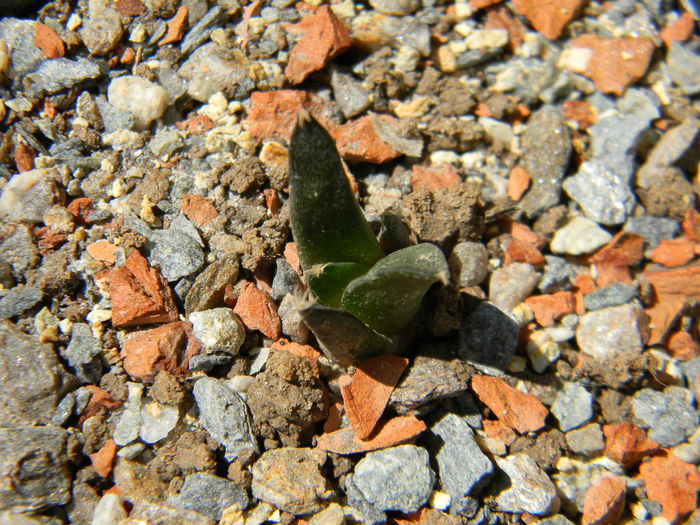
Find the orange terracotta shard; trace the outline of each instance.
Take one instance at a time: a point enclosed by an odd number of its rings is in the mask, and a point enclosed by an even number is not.
[[[315,13],[307,15],[297,24],[290,26],[287,30],[302,33],[302,37],[291,50],[289,54],[289,61],[285,70],[285,77],[294,85],[301,83],[308,75],[323,68],[327,62],[333,59],[352,45],[352,39],[348,30],[345,26],[335,15],[328,5],[324,4],[319,7]]]
[[[269,294],[261,290],[254,284],[250,282],[246,282],[238,298],[234,308],[234,312],[239,315],[246,327],[252,330],[258,330],[271,339],[276,340],[280,337],[282,328],[281,321],[277,312],[277,306]]]
[[[619,423],[621,424],[606,425],[602,428],[605,436],[605,455],[620,464],[626,468],[633,466],[640,462],[644,457],[651,454],[659,449],[659,445],[654,441],[649,438],[644,430],[630,423]]]
[[[530,185],[531,179],[530,175],[521,167],[515,167],[510,171],[507,192],[509,198],[514,201],[518,201],[524,194]]]
[[[478,375],[471,378],[471,388],[482,403],[489,407],[496,417],[506,425],[516,430],[520,433],[534,432],[544,427],[546,418],[548,414],[548,410],[535,396],[521,392],[510,386],[499,378],[483,375]]]
[[[113,439],[109,438],[105,443],[98,451],[89,455],[93,467],[97,474],[104,478],[108,477],[112,470],[117,449],[117,446]]]
[[[597,481],[587,492],[585,496],[582,523],[586,525],[610,525],[617,523],[624,509],[625,505],[626,482],[625,478],[618,476],[604,476]]]
[[[514,262],[521,262],[529,264],[536,268],[540,268],[545,262],[544,256],[541,253],[534,245],[517,239],[513,239],[506,248],[504,255],[504,267]]]
[[[552,326],[556,319],[568,314],[575,312],[576,308],[575,298],[573,293],[569,291],[561,291],[553,294],[534,296],[525,299],[525,303],[531,308],[537,322],[544,327]]]
[[[178,42],[183,38],[187,23],[188,17],[188,8],[186,5],[182,5],[178,10],[172,19],[167,22],[167,32],[163,39],[157,44],[160,46],[171,44]]]
[[[386,448],[406,442],[418,436],[428,427],[423,422],[412,416],[402,416],[380,423],[368,440],[361,440],[350,427],[319,436],[316,447],[320,449],[342,455],[347,455],[371,451]]]
[[[682,42],[688,40],[693,33],[694,25],[694,16],[688,12],[684,12],[677,20],[667,26],[661,31],[660,35],[665,44],[668,45],[673,42]]]
[[[700,263],[697,262],[687,266],[666,270],[649,269],[643,272],[644,277],[651,283],[659,299],[665,296],[677,299],[691,299],[700,300]]]
[[[342,396],[349,421],[357,437],[364,439],[368,438],[382,415],[396,384],[408,364],[407,358],[390,355],[381,355],[366,359],[358,366],[352,376],[342,376],[339,381]]]
[[[148,261],[135,249],[129,256],[123,266],[111,271],[106,275],[112,300],[112,326],[131,326],[176,321],[179,317],[172,292],[167,282],[157,270],[149,266]]]
[[[111,265],[115,263],[115,254],[118,247],[106,240],[98,240],[88,245],[86,250],[90,256],[104,263]]]
[[[650,257],[652,261],[667,267],[676,267],[685,265],[693,259],[695,255],[696,244],[692,241],[684,237],[670,240],[661,240],[657,247],[651,252]]]
[[[461,180],[456,170],[452,165],[446,164],[435,164],[437,165],[424,166],[416,165],[412,166],[411,186],[414,191],[419,187],[424,186],[432,190],[436,190],[442,188],[448,188],[460,183]]]
[[[653,346],[664,342],[686,308],[686,301],[682,298],[665,297],[656,302],[653,306],[645,309],[646,312],[650,319],[650,336],[648,344]]]
[[[678,523],[686,516],[697,508],[697,495],[700,488],[700,474],[696,466],[685,462],[677,458],[670,452],[665,452],[664,455],[655,456],[648,462],[640,466],[640,473],[646,484],[647,497],[661,504],[662,508],[662,516],[672,524]]]
[[[185,216],[199,226],[205,226],[213,220],[219,215],[211,199],[195,194],[186,194],[182,196],[182,211]]]
[[[376,127],[376,118],[393,127],[397,120],[385,115],[366,115],[358,119],[348,122],[331,132],[341,156],[349,162],[367,162],[379,164],[398,158],[402,154],[396,150],[382,139]]]
[[[35,28],[35,44],[43,53],[48,60],[65,56],[65,44],[57,33],[47,25],[38,23]]]
[[[584,0],[514,0],[514,5],[517,12],[521,15],[525,16],[536,30],[548,39],[552,40],[558,38],[566,26],[572,19],[578,15],[586,1]]]

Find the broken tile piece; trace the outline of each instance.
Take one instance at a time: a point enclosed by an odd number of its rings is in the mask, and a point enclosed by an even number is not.
[[[561,291],[555,293],[529,297],[525,301],[532,311],[539,325],[545,327],[552,326],[556,319],[568,314],[575,312],[575,305],[574,294],[569,291]]]
[[[605,436],[605,455],[626,468],[631,467],[640,462],[645,456],[649,455],[659,449],[659,445],[654,441],[649,438],[644,430],[630,423],[624,423],[606,425],[602,428]]]
[[[320,436],[317,442],[317,448],[342,455],[348,455],[382,449],[406,442],[416,437],[428,428],[422,421],[412,416],[400,416],[380,423],[368,440],[360,440],[351,428],[345,428]]]
[[[412,168],[411,186],[414,191],[419,187],[424,186],[432,190],[436,190],[442,188],[448,188],[453,186],[461,181],[456,169],[451,164],[436,164],[427,166],[413,165]]]
[[[35,29],[35,44],[43,53],[47,59],[53,59],[65,56],[65,45],[61,38],[55,31],[45,24],[37,23]]]
[[[499,378],[483,375],[478,375],[471,378],[471,385],[472,389],[479,399],[492,410],[498,419],[508,426],[522,433],[537,431],[545,426],[545,420],[548,414],[548,410],[535,396],[521,392],[510,386]]]
[[[261,290],[254,284],[250,282],[246,282],[239,296],[233,311],[239,315],[242,320],[247,327],[252,330],[258,330],[271,339],[276,340],[280,337],[282,328],[281,321],[277,312],[277,306],[269,294]]]
[[[530,185],[531,179],[529,174],[521,167],[514,167],[509,174],[507,194],[510,199],[517,202],[524,194]]]
[[[580,73],[591,79],[599,90],[605,93],[622,94],[628,86],[641,79],[645,74],[650,62],[654,49],[654,44],[649,40],[642,38],[622,38],[606,39],[594,34],[583,34],[571,42],[572,48],[563,59],[564,65],[573,72]]]
[[[687,266],[680,267],[668,270],[662,270],[648,269],[643,274],[646,279],[651,283],[658,297],[665,296],[676,299],[692,299],[700,300],[700,264],[696,262]]]
[[[697,508],[697,494],[700,489],[700,474],[696,466],[684,462],[669,452],[665,452],[664,455],[655,456],[648,462],[640,466],[640,473],[645,482],[648,497],[662,505],[662,515],[665,519],[674,524],[679,522],[682,518]]]
[[[340,387],[348,419],[357,436],[361,439],[366,439],[371,433],[382,415],[397,382],[408,364],[407,358],[390,355],[381,355],[363,360],[358,366],[352,376],[344,376],[339,379]]]
[[[178,317],[177,309],[172,292],[167,282],[157,270],[148,265],[147,261],[137,250],[133,250],[122,266],[104,275],[109,282],[109,288],[112,301],[112,326],[130,326],[177,321]]]
[[[315,13],[306,15],[299,23],[289,27],[288,31],[302,33],[302,37],[290,51],[288,64],[285,70],[285,77],[294,85],[301,83],[308,75],[323,68],[326,63],[347,49],[352,43],[352,39],[348,30],[345,26],[335,15],[329,6],[324,4],[319,7]]]
[[[106,240],[99,240],[87,245],[86,250],[89,255],[98,260],[107,264],[111,265],[115,263],[115,253],[118,247]]]
[[[548,39],[553,40],[560,36],[564,28],[580,11],[586,0],[514,0],[514,4],[516,12],[528,19],[528,20],[536,30]]]
[[[98,451],[89,455],[93,467],[97,474],[104,478],[108,477],[112,470],[115,457],[116,456],[117,446],[113,439],[109,438]]]
[[[695,243],[684,237],[670,240],[661,240],[658,246],[651,252],[650,257],[652,261],[661,264],[666,267],[676,267],[685,265],[693,259],[695,255]]]
[[[367,162],[380,164],[396,158],[405,153],[410,153],[412,146],[402,147],[404,142],[411,143],[416,141],[399,137],[394,134],[388,134],[387,132],[396,128],[398,121],[392,117],[384,115],[369,114],[338,127],[332,134],[335,140],[338,150],[343,158],[349,162]]]
[[[624,477],[618,476],[604,476],[599,479],[587,492],[585,497],[582,522],[587,525],[611,525],[617,522],[623,512],[625,505],[625,500],[626,482]]]
[[[184,215],[198,226],[205,226],[219,215],[211,200],[211,199],[195,194],[186,194],[182,196],[182,211]]]
[[[172,19],[167,22],[167,32],[163,39],[159,41],[158,45],[162,46],[179,42],[183,38],[188,18],[188,9],[187,5],[182,5],[177,11]]]

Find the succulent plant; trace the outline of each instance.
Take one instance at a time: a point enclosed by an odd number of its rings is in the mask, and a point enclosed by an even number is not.
[[[423,297],[430,287],[437,281],[447,282],[449,275],[448,265],[442,251],[434,244],[424,243],[405,247],[385,255],[355,198],[333,140],[323,127],[305,111],[301,111],[290,143],[290,178],[291,228],[308,286],[307,294],[297,299],[297,307],[326,354],[341,365],[346,367],[369,355],[399,351],[408,336],[407,327],[416,315]]]

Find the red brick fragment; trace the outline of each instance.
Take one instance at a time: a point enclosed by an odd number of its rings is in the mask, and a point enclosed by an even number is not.
[[[81,413],[79,424],[81,425],[85,420],[101,411],[111,411],[117,409],[122,405],[121,401],[115,399],[112,395],[95,385],[86,385],[85,388],[89,390],[91,395],[85,407]]]
[[[637,265],[643,259],[643,238],[639,235],[626,232],[620,232],[614,236],[612,240],[594,254],[589,260],[596,265],[598,273],[597,285],[602,288],[615,282],[632,283],[632,278],[629,267]]]
[[[186,130],[189,134],[198,135],[205,133],[213,128],[213,123],[210,118],[205,115],[198,115],[185,121],[176,122],[176,127],[182,131]]]
[[[381,422],[368,440],[360,440],[351,428],[344,428],[330,433],[324,434],[318,438],[316,448],[342,455],[348,455],[382,449],[403,443],[415,438],[427,428],[425,424],[413,416],[400,416],[390,420]]]
[[[140,16],[145,12],[146,8],[144,4],[139,0],[116,0],[114,3],[114,8],[121,14],[125,16],[132,17]]]
[[[512,445],[517,438],[517,434],[510,427],[505,425],[501,420],[485,420],[482,421],[484,431],[488,437],[498,440],[508,446]]]
[[[195,194],[186,194],[182,196],[182,211],[185,216],[197,225],[201,227],[205,226],[213,220],[219,215],[211,200],[211,199]]]
[[[408,364],[407,358],[390,355],[381,355],[363,360],[352,376],[344,376],[339,379],[340,388],[349,421],[357,436],[361,439],[365,439],[369,437],[383,413],[396,384]]]
[[[284,248],[283,255],[286,261],[299,276],[302,272],[301,269],[300,262],[296,246],[296,244],[292,242],[286,244]]]
[[[402,154],[382,139],[377,129],[377,120],[382,121],[390,126],[396,126],[397,120],[390,116],[370,114],[348,122],[331,131],[340,155],[349,162],[367,162],[379,164],[389,161],[398,157]]]
[[[697,495],[700,488],[700,474],[696,466],[680,460],[669,451],[665,451],[662,455],[655,456],[649,461],[640,466],[640,473],[646,485],[647,496],[662,505],[662,516],[672,524],[678,523],[686,516],[697,508]]]
[[[187,23],[188,15],[188,9],[187,5],[181,5],[172,19],[167,22],[167,32],[163,39],[162,38],[157,45],[162,46],[178,42],[183,38]]]
[[[89,455],[93,467],[97,474],[104,478],[108,477],[112,471],[117,449],[117,445],[112,438],[109,438],[98,451]]]
[[[268,188],[270,189],[264,189],[263,193],[265,197],[266,207],[271,217],[278,217],[281,206],[281,201],[279,197],[278,192],[274,189]]]
[[[611,525],[617,522],[621,516],[625,506],[626,484],[625,478],[618,476],[604,476],[597,481],[587,492],[585,498],[583,512],[582,523],[586,525]]]
[[[545,327],[552,326],[555,320],[565,315],[575,312],[576,308],[574,294],[569,291],[561,291],[555,293],[529,297],[525,299],[525,302],[532,310],[536,320],[540,326]]]
[[[695,255],[696,244],[692,241],[684,237],[670,240],[666,239],[660,241],[657,247],[652,250],[650,257],[652,261],[667,267],[672,267],[683,266],[692,260]]]
[[[67,238],[66,234],[54,231],[54,230],[47,226],[35,229],[35,234],[38,238],[38,243],[39,252],[44,255],[52,251],[65,242],[66,242]]]
[[[507,192],[510,199],[517,202],[524,194],[530,185],[531,180],[530,175],[522,168],[518,166],[512,169],[509,176]]]
[[[527,263],[536,268],[542,267],[545,261],[544,257],[542,254],[536,247],[529,243],[514,238],[507,246],[505,251],[503,264],[506,266],[514,262],[520,262]]]
[[[448,188],[460,183],[461,180],[455,168],[449,164],[437,164],[428,166],[414,165],[412,167],[411,187],[414,191],[418,188],[424,186],[432,190],[436,190],[442,188]]]
[[[574,294],[575,310],[578,315],[582,315],[585,313],[584,296],[596,289],[595,282],[590,274],[578,274],[572,285],[572,289]]]
[[[665,345],[667,352],[676,359],[683,361],[687,361],[692,359],[700,354],[700,349],[696,340],[690,333],[683,331],[677,331],[670,335]]]
[[[47,59],[52,59],[65,56],[65,45],[61,38],[53,29],[46,25],[38,22],[35,27],[35,44],[42,52]]]
[[[694,27],[694,17],[690,12],[685,12],[676,20],[667,26],[661,31],[660,35],[662,39],[667,46],[674,42],[683,42],[687,40],[692,36]]]
[[[582,63],[576,62],[568,62],[567,67],[574,72],[582,74],[591,79],[599,90],[605,93],[622,94],[628,86],[640,80],[645,74],[650,63],[654,48],[654,44],[649,40],[642,38],[628,38],[606,39],[593,34],[583,34],[571,42],[572,48],[587,49],[590,54]]]
[[[73,200],[67,205],[67,209],[73,214],[75,218],[78,223],[84,225],[89,224],[88,215],[93,209],[92,202],[89,198],[81,197]]]
[[[469,0],[470,6],[474,9],[480,9],[488,7],[498,3],[502,1],[503,0]]]
[[[521,223],[515,222],[509,219],[507,219],[501,222],[503,230],[509,233],[514,239],[531,245],[540,250],[545,247],[548,242],[546,238],[539,235],[526,225]]]
[[[246,327],[252,330],[258,330],[271,339],[276,340],[280,337],[282,328],[281,321],[277,312],[277,306],[270,295],[261,290],[254,284],[246,281],[238,297],[236,304],[234,308],[234,312],[239,315]]]
[[[513,2],[516,10],[519,14],[525,16],[536,30],[548,39],[553,40],[558,38],[568,23],[578,15],[586,1],[584,0],[514,0]]]
[[[323,426],[323,432],[327,434],[335,431],[339,429],[342,421],[343,405],[340,403],[335,403],[329,407],[328,416]]]
[[[577,122],[579,130],[585,130],[596,122],[597,118],[597,113],[594,107],[587,101],[573,100],[566,100],[562,105],[562,111],[565,119],[570,121]]]
[[[496,417],[506,425],[522,433],[537,431],[545,426],[545,420],[548,414],[548,410],[535,396],[521,392],[510,386],[499,378],[483,375],[478,375],[471,378],[471,387],[479,400],[489,407]]]
[[[672,298],[686,300],[691,299],[700,300],[700,263],[696,262],[686,266],[665,270],[659,270],[651,268],[643,272],[644,277],[651,283],[659,300],[666,300],[665,296]]]
[[[189,359],[201,350],[201,345],[191,333],[191,325],[184,321],[179,321],[160,326],[156,328],[134,332],[124,341],[120,352],[126,372],[133,378],[147,382],[152,382],[160,369],[177,376],[181,376],[186,373]]]
[[[88,245],[86,250],[90,256],[100,261],[110,265],[115,263],[115,255],[117,248],[117,246],[106,240],[98,240]]]
[[[650,345],[657,345],[663,343],[667,338],[671,330],[678,320],[686,307],[686,302],[684,298],[663,297],[652,306],[645,309],[646,312],[650,319],[650,337],[648,343]]]
[[[620,424],[604,425],[603,430],[605,437],[605,455],[620,464],[626,468],[632,467],[641,461],[644,457],[653,453],[659,449],[659,445],[654,441],[648,438],[646,432],[630,423],[618,423]]]
[[[302,37],[290,51],[288,64],[285,70],[285,77],[294,85],[301,83],[308,75],[323,68],[327,62],[334,58],[351,46],[352,39],[347,28],[335,15],[328,5],[324,4],[319,6],[315,13],[307,15],[297,24],[288,27],[289,31],[302,33]]]
[[[112,301],[112,326],[129,326],[176,321],[179,317],[172,292],[167,282],[157,270],[149,266],[148,261],[135,249],[129,256],[123,266],[109,272],[106,277],[109,282],[109,288]]]
[[[700,217],[696,211],[692,208],[688,208],[684,215],[684,219],[682,223],[682,227],[685,237],[696,243],[700,243]]]
[[[36,152],[30,147],[20,143],[15,147],[14,156],[16,166],[19,172],[31,171],[35,167],[34,160],[36,156]]]

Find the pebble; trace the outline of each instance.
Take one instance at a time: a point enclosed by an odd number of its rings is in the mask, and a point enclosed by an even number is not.
[[[566,178],[563,184],[563,188],[572,199],[576,201],[587,217],[600,224],[607,225],[617,225],[625,222],[635,206],[636,200],[631,190],[628,177],[623,176],[613,167],[598,159],[593,159],[583,163],[576,174]]]
[[[560,430],[564,432],[577,428],[586,423],[593,417],[593,395],[582,386],[576,383],[569,382],[565,382],[562,388],[558,391],[554,402],[551,407],[551,412],[558,420]]]
[[[345,525],[346,522],[344,508],[337,503],[331,503],[327,508],[311,517],[308,521],[308,525]]]
[[[112,493],[105,493],[95,505],[93,519],[90,525],[111,525],[127,519],[127,513],[120,495]]]
[[[73,325],[71,333],[71,339],[65,350],[61,352],[62,357],[67,360],[68,364],[75,372],[79,380],[84,383],[95,384],[99,383],[102,373],[103,367],[101,353],[102,355],[102,347],[99,339],[95,338],[89,325],[82,323],[77,323]]]
[[[669,47],[667,57],[668,73],[675,84],[679,86],[684,93],[691,96],[700,93],[700,56],[685,45],[678,42],[672,42]]]
[[[542,276],[531,264],[515,262],[494,271],[491,275],[489,283],[489,300],[496,306],[508,312],[510,312],[527,298],[537,286]]]
[[[51,420],[52,423],[57,426],[61,426],[66,423],[75,411],[76,403],[75,395],[71,392],[68,392],[61,400],[56,408],[53,416]]]
[[[687,441],[688,442],[679,445],[673,448],[673,454],[678,458],[683,461],[697,465],[700,464],[700,428],[697,428]]]
[[[200,354],[191,358],[189,362],[189,369],[194,372],[198,371],[209,372],[219,366],[224,366],[230,362],[234,358],[230,355]]]
[[[179,417],[179,408],[165,405],[155,402],[145,403],[141,408],[141,420],[139,434],[142,441],[151,444],[165,439],[178,423]]]
[[[123,31],[120,14],[116,10],[109,8],[102,8],[95,14],[91,8],[91,15],[88,19],[84,21],[83,28],[80,33],[84,43],[91,55],[98,56],[103,56],[107,54],[118,45],[123,35]]]
[[[126,383],[128,391],[127,401],[123,409],[116,415],[117,419],[112,437],[117,445],[122,446],[128,445],[137,439],[140,433],[141,419],[141,410],[144,385],[143,384],[131,382]]]
[[[334,98],[343,114],[346,118],[350,118],[363,112],[370,106],[371,102],[370,94],[363,88],[361,83],[352,76],[335,69],[331,71],[331,86],[333,90]]]
[[[204,253],[202,249],[203,244],[195,227],[184,215],[180,215],[172,221],[168,229],[164,231],[159,231],[154,237],[155,245],[151,251],[149,261],[160,265],[162,275],[170,282],[195,273],[201,269],[204,263]]]
[[[384,14],[400,16],[411,14],[419,8],[422,3],[418,0],[370,0],[370,5],[376,10]]]
[[[282,325],[282,332],[292,339],[292,341],[303,344],[307,341],[310,333],[299,312],[295,305],[295,301],[292,295],[285,295],[281,301],[278,308],[278,312]]]
[[[107,135],[120,130],[128,130],[132,128],[134,124],[134,117],[131,111],[120,109],[109,103],[105,97],[102,95],[95,97],[95,103],[99,111],[104,127],[104,133]]]
[[[643,309],[636,304],[624,304],[624,305],[606,308],[587,313],[580,317],[579,323],[576,329],[576,340],[581,351],[601,362],[605,362],[624,353],[640,354],[644,348],[644,340],[640,332],[646,325],[646,315]]]
[[[53,182],[51,180],[54,171],[46,169],[36,169],[14,174],[3,187],[0,196],[0,216],[11,222],[39,223],[43,221],[44,214],[54,203],[55,198]]]
[[[251,449],[257,452],[258,448],[257,442],[252,430],[252,424],[247,405],[238,394],[226,386],[224,381],[207,377],[203,377],[196,381],[193,390],[194,399],[200,414],[200,421],[211,436],[225,447],[225,457],[227,461],[234,461],[243,449]]]
[[[44,295],[42,291],[37,288],[30,286],[20,286],[10,289],[6,295],[0,299],[0,319],[6,319],[17,316],[33,307],[42,300]]]
[[[276,261],[276,271],[272,283],[271,297],[276,301],[281,301],[286,295],[295,293],[294,292],[296,288],[301,287],[301,281],[299,277],[289,264],[282,258],[278,258]]]
[[[46,59],[40,49],[34,44],[35,36],[35,22],[28,20],[21,20],[16,18],[4,17],[0,21],[0,40],[4,40],[10,51],[11,65],[9,72],[10,79],[14,80],[37,68],[38,65]]]
[[[184,38],[180,44],[180,49],[183,55],[188,55],[195,49],[200,47],[211,35],[214,30],[219,27],[222,20],[226,15],[226,11],[222,6],[214,5],[203,17],[199,19],[195,25],[188,30]]]
[[[252,467],[252,493],[254,497],[271,504],[283,511],[296,516],[314,514],[323,510],[334,494],[321,470],[327,458],[326,453],[316,449],[283,447],[278,449],[269,450],[262,454]]]
[[[637,291],[630,286],[621,282],[616,282],[612,284],[595,290],[584,297],[584,306],[587,311],[592,311],[615,306],[619,306],[628,303],[637,297]]]
[[[577,216],[572,219],[563,227],[556,231],[550,245],[552,252],[560,254],[577,255],[588,254],[603,246],[612,239],[611,235],[599,226],[593,220],[581,216]]]
[[[20,513],[34,511],[67,504],[71,499],[72,476],[67,453],[68,434],[63,428],[50,426],[38,427],[19,427],[13,428],[0,428],[0,448],[3,452],[0,458],[0,469],[12,478],[12,483],[5,483],[0,489],[0,508],[13,510]]]
[[[107,93],[109,103],[118,109],[130,112],[133,116],[136,129],[141,130],[147,129],[153,121],[161,117],[170,103],[168,92],[162,87],[139,76],[126,75],[112,80],[108,88]]]
[[[178,494],[169,497],[167,503],[178,509],[190,509],[200,513],[213,520],[221,520],[225,509],[235,504],[241,509],[245,509],[249,503],[249,499],[246,490],[232,481],[204,472],[196,472],[185,477],[183,485]]]
[[[461,242],[456,245],[453,250],[448,259],[449,266],[453,280],[458,286],[463,287],[477,286],[485,279],[488,273],[488,254],[486,248],[482,243],[474,242]]]
[[[674,446],[684,441],[693,433],[698,423],[698,415],[692,404],[692,394],[689,390],[676,386],[671,386],[661,392],[646,388],[639,391],[634,395],[632,402],[632,408],[635,417],[642,422],[644,427],[649,429],[649,437],[664,447]]]
[[[548,106],[530,115],[527,128],[521,139],[523,154],[521,166],[532,178],[531,187],[521,201],[521,205],[529,217],[536,216],[558,204],[560,200],[562,180],[568,166],[572,148],[570,133],[560,113]],[[520,84],[522,79],[515,83]]]
[[[542,373],[553,363],[560,357],[561,353],[559,345],[552,338],[548,332],[542,331],[542,336],[533,338],[534,332],[530,335],[527,346],[527,353],[532,369],[538,373]]]
[[[178,70],[178,76],[187,80],[187,93],[194,99],[205,104],[212,95],[220,91],[235,91],[236,98],[242,98],[254,87],[252,81],[248,76],[249,66],[246,58],[240,51],[233,49],[226,49],[214,42],[209,42],[196,49]]]
[[[229,308],[216,308],[192,313],[187,317],[192,324],[193,333],[203,344],[207,353],[220,352],[236,355],[245,339],[245,329],[239,317]]]
[[[630,218],[625,224],[623,228],[624,231],[641,235],[644,239],[648,248],[652,249],[657,247],[661,240],[670,240],[676,237],[680,229],[678,222],[672,219],[664,217],[656,217],[644,215],[644,216]]]
[[[397,511],[408,513],[417,511],[429,500],[435,481],[435,475],[429,466],[429,455],[425,449],[412,445],[402,445],[369,453],[358,462],[350,479],[347,483],[352,485],[370,505],[381,511]]]
[[[544,472],[540,469],[532,458],[522,452],[501,458],[497,456],[493,457],[498,467],[506,477],[505,483],[507,487],[496,496],[496,504],[501,511],[518,513],[525,512],[536,515],[547,515],[553,510],[557,502],[557,496],[554,484]]]
[[[539,289],[544,293],[553,293],[570,288],[579,271],[576,265],[568,261],[565,258],[553,255],[545,255],[545,265],[543,269],[542,277],[539,283]]]
[[[464,320],[459,332],[459,341],[457,351],[460,357],[476,367],[485,367],[489,369],[505,370],[509,361],[514,354],[518,343],[519,325],[514,317],[491,303],[483,301]]]
[[[441,488],[451,496],[451,507],[453,511],[460,512],[465,505],[463,501],[467,496],[476,496],[489,481],[493,473],[493,465],[480,449],[474,437],[473,431],[463,419],[457,415],[447,413],[430,426],[428,437],[428,448],[437,462],[437,468]]]
[[[222,304],[226,285],[234,285],[239,275],[239,265],[237,259],[232,257],[223,257],[213,262],[197,275],[192,285],[187,293],[185,301],[185,310],[188,315],[195,312],[211,309]]]
[[[26,93],[33,98],[39,98],[47,94],[53,94],[73,87],[90,80],[96,80],[104,74],[104,70],[95,61],[83,58],[76,60],[72,60],[64,58],[57,58],[44,62],[35,70],[24,79],[30,85]]]
[[[600,455],[605,448],[605,443],[603,433],[599,424],[595,423],[591,423],[582,427],[570,431],[566,433],[566,440],[567,444],[572,451],[577,454],[581,454],[588,457],[594,457]]]

